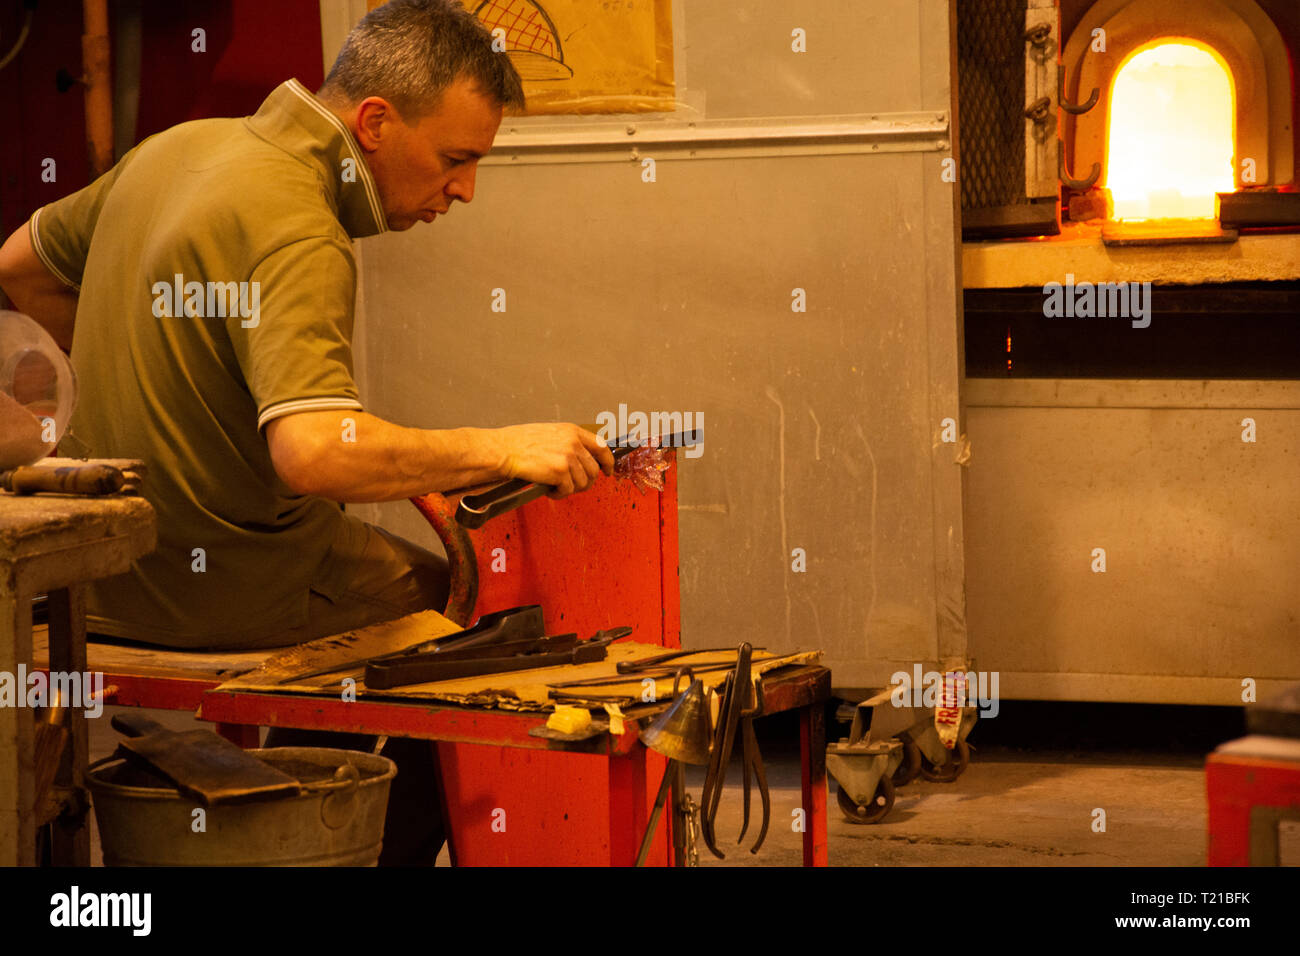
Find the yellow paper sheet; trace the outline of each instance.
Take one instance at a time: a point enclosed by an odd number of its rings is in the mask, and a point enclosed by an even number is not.
[[[529,115],[669,111],[674,107],[673,45],[670,0],[620,0],[616,3],[600,3],[587,0],[472,0],[465,4],[501,42],[523,80]]]

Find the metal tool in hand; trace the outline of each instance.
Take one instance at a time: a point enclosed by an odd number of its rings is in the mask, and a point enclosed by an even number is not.
[[[461,499],[456,512],[456,522],[467,528],[479,528],[492,518],[554,492],[554,487],[513,478],[487,490],[466,495]],[[702,428],[660,437],[660,447],[679,447],[698,444],[703,440]],[[628,436],[621,436],[610,446],[615,462],[647,444]]]
[[[743,757],[743,823],[739,843],[749,827],[751,792],[751,771],[758,785],[763,811],[761,829],[750,853],[756,853],[765,839],[770,821],[770,797],[765,771],[752,725],[753,719],[762,713],[761,691],[752,678],[752,645],[743,642],[739,647],[735,669],[725,682],[718,726],[714,734],[701,802],[702,810],[701,829],[706,845],[721,860],[726,856],[716,845],[715,825],[727,768],[738,732],[742,741]]]

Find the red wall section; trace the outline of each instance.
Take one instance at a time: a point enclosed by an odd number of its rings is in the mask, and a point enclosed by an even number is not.
[[[165,0],[145,1],[141,73],[142,98],[137,125],[138,139],[186,120],[218,116],[238,116],[253,113],[271,89],[288,78],[297,77],[308,89],[315,90],[323,80],[319,8],[316,0],[236,0],[175,3]],[[206,30],[207,53],[191,52],[193,29]]]
[[[319,10],[316,0],[192,0],[179,4],[166,0],[142,0],[141,98],[136,132],[139,139],[183,121],[213,116],[235,116],[252,114],[274,85],[295,76],[313,90],[323,81]],[[60,94],[54,78],[61,68],[76,77],[81,73],[82,6],[79,0],[39,0],[28,39],[17,57],[0,72],[0,230],[4,237],[24,223],[37,207],[81,188],[89,181],[81,86]],[[23,12],[19,3],[0,3],[0,57],[12,46],[22,24]],[[41,182],[41,161],[48,156],[57,162],[57,181]],[[191,52],[193,29],[206,30],[206,53]]]
[[[89,178],[81,86],[63,95],[56,90],[55,75],[62,66],[75,76],[81,72],[81,4],[72,0],[43,0],[36,11],[30,33],[19,55],[0,71],[0,228],[5,238],[28,218],[37,207],[84,186]],[[7,54],[17,39],[24,15],[19,3],[0,3],[0,57]],[[42,161],[47,157],[55,160],[57,180],[52,183],[41,182]]]

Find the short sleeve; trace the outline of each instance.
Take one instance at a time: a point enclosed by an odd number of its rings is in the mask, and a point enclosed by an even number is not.
[[[263,259],[254,270],[242,295],[248,303],[226,320],[227,330],[246,382],[258,409],[257,428],[276,418],[305,411],[362,408],[353,376],[352,337],[356,282],[356,264],[348,244],[336,237],[312,237],[293,242]]]
[[[38,209],[32,216],[29,223],[31,245],[40,261],[58,280],[79,292],[88,253],[101,210],[115,182],[140,145],[136,146],[110,170],[82,189]]]

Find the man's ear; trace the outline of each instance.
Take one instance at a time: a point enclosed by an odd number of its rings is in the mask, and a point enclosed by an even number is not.
[[[366,152],[374,152],[388,132],[386,128],[389,124],[400,121],[395,109],[388,101],[380,97],[367,97],[355,107],[355,133],[359,143]]]

